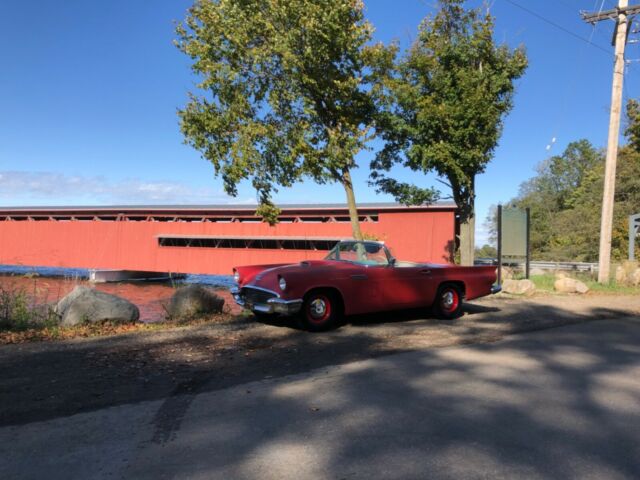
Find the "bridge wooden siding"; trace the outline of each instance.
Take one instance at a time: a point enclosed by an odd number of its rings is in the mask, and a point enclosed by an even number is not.
[[[217,206],[117,207],[0,208],[0,264],[57,267],[207,274],[229,274],[234,265],[279,263],[321,258],[326,255],[326,250],[312,250],[316,245],[352,236],[345,205],[283,206],[280,223],[272,227],[259,221],[254,212],[254,206]],[[451,261],[455,226],[455,204],[438,204],[427,207],[405,207],[394,204],[366,204],[359,207],[363,231],[369,237],[385,241],[398,258],[442,263]],[[296,239],[305,243],[303,249],[259,248],[263,239]],[[174,244],[182,242],[185,246],[163,246],[159,238],[171,238]],[[215,248],[210,245],[219,244],[227,248]]]

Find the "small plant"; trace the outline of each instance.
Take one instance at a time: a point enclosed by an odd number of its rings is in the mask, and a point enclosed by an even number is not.
[[[50,306],[46,304],[38,305],[31,301],[29,297],[23,289],[11,289],[0,286],[0,330],[7,330],[20,331],[32,328],[45,328],[57,324],[57,317]]]

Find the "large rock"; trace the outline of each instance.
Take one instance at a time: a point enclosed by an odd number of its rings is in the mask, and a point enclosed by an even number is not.
[[[529,296],[534,294],[536,290],[535,284],[531,280],[525,279],[519,280],[507,279],[502,282],[502,291],[506,293],[516,294]]]
[[[515,273],[514,269],[510,267],[504,266],[502,268],[501,276],[502,274],[502,279],[511,279],[514,277]]]
[[[221,313],[224,305],[224,299],[220,297],[212,291],[199,285],[191,285],[178,289],[172,296],[168,310],[169,315],[174,318],[180,318],[191,317],[208,314]]]
[[[640,273],[636,273],[640,268],[640,264],[636,261],[625,261],[615,269],[615,275],[616,283],[622,285],[630,285],[628,284],[637,285],[640,283]]]
[[[548,272],[543,269],[536,267],[535,267],[530,270],[530,275],[533,276],[539,276],[544,275]]]
[[[578,280],[571,278],[567,277],[563,277],[556,280],[554,284],[554,289],[559,292],[564,293],[579,293],[583,294],[588,292],[589,288],[582,282]]]
[[[87,322],[104,322],[125,323],[136,322],[139,318],[139,308],[127,300],[119,297],[82,286],[78,286],[70,293],[59,301],[54,311],[61,317],[61,326],[72,326]]]

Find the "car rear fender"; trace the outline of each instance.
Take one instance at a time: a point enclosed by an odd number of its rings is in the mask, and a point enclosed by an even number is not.
[[[461,291],[463,299],[464,298],[466,298],[466,286],[464,281],[458,280],[446,280],[448,281],[443,281],[438,285],[438,289],[439,289],[444,285],[446,284],[453,285],[457,286]]]
[[[464,294],[466,300],[470,300],[491,294],[493,285],[496,280],[496,266],[470,266],[468,267],[460,267],[456,268],[456,273],[453,282],[463,278],[465,286]]]

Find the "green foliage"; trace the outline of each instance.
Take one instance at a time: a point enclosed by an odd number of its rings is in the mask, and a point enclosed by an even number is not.
[[[533,258],[537,260],[594,262],[598,260],[600,225],[600,217],[604,179],[604,153],[594,148],[586,139],[569,144],[563,154],[542,162],[535,177],[521,185],[519,196],[509,202],[521,208],[531,208],[531,248]],[[626,258],[628,245],[628,215],[640,212],[640,152],[625,146],[619,152],[617,164],[612,243],[612,257],[617,260]]]
[[[592,292],[606,294],[638,294],[640,291],[639,287],[632,286],[618,285],[614,281],[603,284],[599,283],[594,277],[587,273],[572,273],[571,277],[581,281],[586,284]],[[535,285],[537,291],[553,292],[556,279],[554,273],[548,273],[541,275],[532,275],[530,278]]]
[[[595,171],[603,165],[605,155],[583,139],[569,144],[563,153],[543,161],[538,167],[536,176],[521,185],[518,197],[510,202],[521,208],[530,208],[531,216],[531,248],[534,258],[542,260],[590,261],[593,257],[592,246],[594,233],[597,241],[598,234],[593,232],[594,220],[599,223],[599,208],[594,208],[593,201],[601,202],[602,186],[597,184],[599,176]],[[585,209],[585,194],[591,197],[591,204]],[[561,231],[566,231],[568,235],[557,235]],[[599,189],[599,195],[594,189]]]
[[[488,244],[484,244],[481,248],[476,248],[475,251],[475,256],[478,258],[496,258],[497,256],[497,252],[496,248]]]
[[[475,176],[484,171],[493,154],[502,130],[502,120],[512,107],[515,80],[523,74],[527,66],[527,59],[523,48],[512,51],[506,46],[497,46],[492,38],[494,23],[492,17],[477,10],[464,10],[462,0],[440,0],[439,10],[434,17],[427,17],[421,24],[418,38],[405,57],[401,59],[394,74],[386,77],[382,92],[386,97],[385,108],[379,119],[379,129],[387,143],[372,163],[372,182],[381,191],[393,194],[403,203],[414,204],[429,202],[438,198],[439,194],[435,189],[424,189],[389,178],[387,173],[393,165],[399,163],[416,172],[434,172],[449,181],[455,202],[459,205],[463,219],[472,215],[475,195]]]
[[[18,289],[6,288],[0,286],[0,331],[22,331],[31,328],[40,328],[49,327],[55,325],[58,319],[52,309],[47,305],[37,305],[32,303],[24,290]]]
[[[362,0],[198,0],[191,8],[184,23],[178,27],[178,47],[193,60],[192,70],[200,77],[199,91],[179,113],[182,131],[187,141],[212,163],[216,174],[222,177],[227,194],[237,196],[237,185],[244,180],[250,180],[257,191],[261,206],[258,211],[270,223],[275,222],[278,211],[271,202],[271,194],[280,186],[287,187],[306,176],[319,183],[340,182],[346,189],[352,189],[348,171],[356,166],[355,155],[367,147],[375,112],[376,78],[387,69],[394,56],[393,49],[370,44],[373,28],[364,18]]]
[[[555,275],[551,273],[539,275],[531,275],[530,280],[535,284],[536,290],[541,291],[554,291]]]
[[[628,123],[625,134],[631,147],[640,152],[640,101],[632,99],[627,102],[627,117]]]

